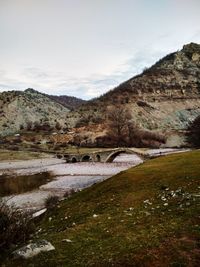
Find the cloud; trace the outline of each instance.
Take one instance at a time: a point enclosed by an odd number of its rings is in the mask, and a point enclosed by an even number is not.
[[[0,47],[1,68],[0,73],[0,91],[16,89],[21,90],[31,87],[46,93],[55,94],[73,95],[87,99],[98,96],[139,73],[146,67],[150,66],[163,56],[180,48],[184,43],[193,41],[200,42],[200,21],[199,10],[200,4],[199,0],[172,0],[164,1],[130,0],[124,1],[120,0],[100,1],[85,0],[69,1],[49,1],[21,0],[19,1],[0,1],[0,34],[1,38]]]
[[[171,52],[174,52],[175,49],[171,49],[170,46],[162,47],[162,41],[160,45],[159,40],[165,40],[168,35],[161,35],[158,39],[157,45],[152,45],[135,50],[128,59],[126,59],[117,66],[109,71],[107,74],[101,73],[93,73],[89,75],[76,76],[70,75],[66,72],[56,71],[29,66],[22,69],[17,72],[13,71],[9,72],[2,69],[0,71],[0,91],[5,90],[11,90],[15,89],[22,90],[28,88],[33,88],[37,90],[48,94],[63,95],[70,95],[86,99],[90,99],[101,95],[125,81],[142,72],[144,68],[149,67],[161,58]],[[194,33],[198,34],[199,32]]]
[[[87,99],[93,98],[99,96],[104,93],[137,74],[141,72],[144,68],[152,65],[155,61],[159,59],[162,53],[158,51],[153,51],[152,49],[148,49],[144,50],[142,49],[135,52],[134,56],[127,60],[122,63],[118,66],[112,71],[108,74],[102,74],[94,73],[88,76],[78,77],[74,76],[70,76],[63,72],[47,71],[43,69],[30,66],[25,68],[21,71],[13,73],[14,72],[9,73],[4,70],[0,70],[0,78],[1,82],[0,87],[0,91],[5,90],[11,90],[15,89],[22,90],[28,88],[33,88],[42,92],[50,94],[63,95],[71,95],[82,98]]]

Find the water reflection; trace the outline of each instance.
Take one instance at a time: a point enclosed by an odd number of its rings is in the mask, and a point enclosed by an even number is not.
[[[112,163],[88,162],[81,162],[74,164],[68,164],[61,162],[62,163],[46,166],[44,166],[44,170],[41,172],[41,166],[37,167],[37,165],[31,168],[28,168],[16,169],[16,175],[0,175],[0,197],[12,195],[17,195],[31,191],[35,189],[43,190],[53,192],[61,193],[72,188],[75,189],[80,189],[91,186],[93,184],[104,180],[114,175],[119,172],[129,168],[142,162],[142,161],[137,155],[129,154],[119,154]],[[30,169],[35,173],[29,174]]]
[[[25,175],[17,176],[15,177],[4,174],[0,176],[0,197],[7,196],[14,194],[18,194],[33,190],[46,183],[51,181],[52,179],[52,177],[50,173],[48,172],[41,172],[43,173],[39,173],[32,175]]]

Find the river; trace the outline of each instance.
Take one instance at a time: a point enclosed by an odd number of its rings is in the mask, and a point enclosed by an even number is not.
[[[74,190],[81,190],[92,185],[92,184],[100,182],[124,170],[142,163],[144,161],[135,154],[121,154],[116,157],[112,163],[89,162],[67,163],[64,160],[53,158],[38,159],[22,161],[0,162],[0,195],[9,205],[13,204],[25,210],[38,210],[44,207],[44,203],[46,198],[52,195],[56,195],[62,197],[67,191]],[[176,152],[176,150],[151,150],[151,155],[155,154]]]

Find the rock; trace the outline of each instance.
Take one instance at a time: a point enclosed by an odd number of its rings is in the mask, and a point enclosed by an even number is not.
[[[152,204],[149,199],[147,199],[142,202],[145,204],[147,204],[152,205]]]
[[[41,252],[43,252],[55,250],[55,247],[49,242],[45,240],[40,240],[34,243],[31,243],[13,252],[13,256],[16,258],[22,258],[27,259],[32,257],[35,256]]]
[[[200,194],[192,194],[193,197],[200,197]]]
[[[35,218],[40,216],[46,212],[48,210],[45,208],[43,209],[42,209],[34,213],[33,213],[32,217]]]
[[[95,218],[99,216],[97,214],[93,214],[93,218]]]
[[[72,243],[73,241],[69,239],[63,239],[62,242],[65,242]]]

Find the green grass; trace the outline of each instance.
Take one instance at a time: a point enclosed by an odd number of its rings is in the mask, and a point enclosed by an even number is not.
[[[51,156],[45,153],[38,152],[20,151],[15,151],[0,149],[0,162],[4,161],[15,160],[22,160],[35,159],[49,157]]]
[[[46,215],[37,227],[42,229],[40,233],[36,235],[33,239],[45,239],[51,242],[55,247],[55,251],[41,254],[27,261],[4,259],[4,266],[104,266],[146,266],[150,267],[155,266],[199,266],[200,260],[200,196],[200,151],[195,151],[171,155],[150,160],[141,165],[123,172],[99,184],[93,186],[76,194],[68,200],[61,202],[59,207]],[[64,239],[72,239],[72,243],[61,241]],[[172,191],[177,191],[174,197]],[[99,215],[94,219],[93,214]],[[49,217],[53,218],[49,222]]]

